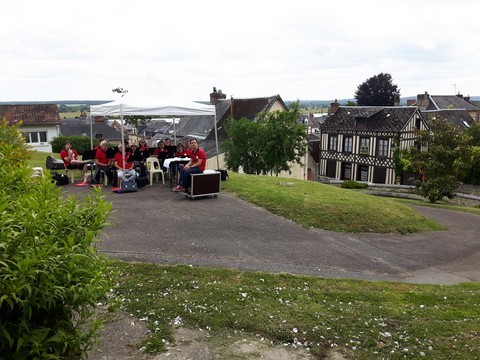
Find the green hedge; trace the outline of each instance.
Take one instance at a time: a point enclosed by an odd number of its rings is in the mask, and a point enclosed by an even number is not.
[[[34,178],[28,166],[29,151],[21,138],[17,128],[2,122],[0,131],[0,236],[0,358],[17,360],[30,359],[55,359],[81,357],[93,344],[97,336],[100,323],[95,317],[95,308],[110,290],[114,274],[109,273],[108,260],[97,252],[95,245],[100,230],[105,226],[111,205],[104,200],[99,189],[80,203],[75,197],[62,195],[51,179]]]
[[[341,188],[354,189],[363,189],[368,188],[368,184],[366,183],[357,182],[353,180],[346,180],[341,184]]]
[[[90,137],[86,136],[59,136],[51,139],[52,152],[56,153],[60,153],[60,151],[64,148],[66,141],[71,141],[74,149],[81,155],[85,149],[91,149],[91,142]],[[94,145],[97,145],[98,140],[95,140]]]

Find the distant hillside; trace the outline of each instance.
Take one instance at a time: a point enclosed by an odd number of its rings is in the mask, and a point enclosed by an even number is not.
[[[32,105],[41,104],[46,104],[69,105],[96,105],[103,104],[114,100],[53,100],[51,101],[16,101],[4,102],[0,102],[0,104],[7,105],[21,105],[34,104]]]
[[[331,103],[335,101],[334,99],[330,100],[299,100],[300,108],[325,108],[329,107]],[[400,104],[406,104],[408,100],[416,100],[417,96],[409,96],[405,97],[400,97]],[[348,99],[336,99],[340,105],[344,105],[349,102],[353,102],[357,101],[353,98]],[[475,101],[480,101],[480,96],[470,96],[470,100]],[[285,102],[288,107],[292,104],[298,100],[287,100]]]

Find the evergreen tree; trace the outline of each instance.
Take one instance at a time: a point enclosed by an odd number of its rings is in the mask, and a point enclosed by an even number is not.
[[[392,76],[387,73],[381,73],[368,79],[363,83],[359,85],[355,93],[355,97],[358,106],[393,106],[395,103],[395,98],[400,96],[400,90],[396,85],[392,83]]]

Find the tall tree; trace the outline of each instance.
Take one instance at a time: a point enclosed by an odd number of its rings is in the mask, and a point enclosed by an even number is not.
[[[461,164],[461,168],[463,176],[461,178],[463,182],[476,185],[480,185],[480,124],[474,123],[465,132],[465,139],[466,143],[465,150],[462,155],[464,155],[459,162]]]
[[[418,131],[418,141],[422,144],[428,146],[428,151],[423,151],[417,150],[412,152],[414,166],[420,169],[426,180],[421,185],[421,192],[423,196],[428,198],[430,202],[434,203],[444,197],[453,198],[461,176],[462,158],[465,158],[465,137],[461,130],[456,127],[446,120],[438,116],[434,117],[430,116],[427,121],[430,125],[430,130]]]
[[[243,118],[239,120],[230,119],[226,126],[226,130],[229,138],[222,146],[225,151],[226,168],[237,172],[241,166],[246,174],[274,174],[278,176],[281,171],[286,171],[290,172],[291,164],[296,163],[303,165],[301,161],[306,152],[306,133],[304,125],[297,122],[298,116],[298,102],[289,110],[264,113],[259,115],[256,121]]]
[[[358,86],[355,96],[358,106],[393,106],[395,103],[395,98],[400,96],[400,90],[396,85],[392,83],[392,76],[388,73],[381,73],[368,79]]]

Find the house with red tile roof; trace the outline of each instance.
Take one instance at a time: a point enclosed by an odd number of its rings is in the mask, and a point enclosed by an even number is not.
[[[26,140],[35,150],[45,152],[52,152],[50,142],[53,138],[59,135],[59,127],[60,121],[59,110],[57,104],[0,104],[0,119],[6,119],[11,124],[20,124],[19,128]]]

